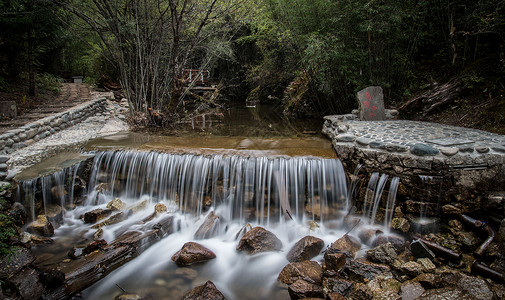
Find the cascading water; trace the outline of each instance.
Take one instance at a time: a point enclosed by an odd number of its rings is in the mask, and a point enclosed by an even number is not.
[[[55,230],[55,244],[40,247],[38,251],[52,254],[56,251],[62,251],[64,258],[69,249],[84,247],[83,241],[88,243],[101,231],[101,238],[110,243],[118,236],[128,230],[137,230],[152,216],[154,203],[164,203],[175,218],[175,231],[150,247],[142,254],[83,292],[84,299],[111,299],[121,292],[116,285],[123,287],[129,292],[150,296],[154,299],[176,299],[195,286],[210,280],[230,299],[280,299],[288,297],[287,291],[275,285],[277,276],[287,263],[286,254],[299,239],[307,235],[319,237],[328,245],[346,233],[343,220],[351,204],[349,199],[344,170],[339,160],[308,157],[276,157],[206,156],[187,154],[170,154],[151,152],[118,151],[96,153],[88,186],[88,193],[82,205],[67,211],[62,225]],[[270,252],[248,255],[236,251],[238,234],[247,223],[253,226],[262,226],[275,234],[283,244],[281,252]],[[179,268],[171,260],[171,256],[187,242],[194,240],[213,251],[217,257],[203,265]],[[125,214],[129,216],[121,222],[107,225],[85,224],[81,217],[87,212],[97,209],[102,209],[117,196],[126,203]],[[374,172],[369,189],[374,191],[364,203],[368,215],[375,215],[387,177]],[[214,228],[214,234],[203,239],[195,236],[210,211],[220,217],[218,226]],[[42,181],[46,184],[61,184],[75,181],[79,165]],[[24,182],[24,198],[34,194],[37,183]],[[68,206],[70,197],[66,196],[64,201],[58,198],[63,206]],[[53,188],[52,201],[61,189]],[[313,260],[322,260],[321,254]]]

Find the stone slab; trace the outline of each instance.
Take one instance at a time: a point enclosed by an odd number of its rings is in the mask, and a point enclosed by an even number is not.
[[[368,87],[358,92],[357,96],[359,104],[359,114],[360,120],[365,121],[382,121],[386,119],[384,103],[383,95],[383,91],[381,87],[375,86],[371,86],[373,87]]]

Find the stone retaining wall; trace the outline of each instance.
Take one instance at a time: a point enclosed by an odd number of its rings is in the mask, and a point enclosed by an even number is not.
[[[19,149],[24,148],[57,132],[72,126],[97,113],[104,110],[107,104],[106,98],[98,98],[75,107],[63,112],[50,116],[44,118],[15,129],[11,130],[0,135],[0,158],[3,162],[8,158],[10,154]],[[0,180],[4,180],[7,176],[6,161],[0,164]]]
[[[404,144],[387,142],[357,136],[352,132],[351,115],[328,116],[323,127],[323,133],[329,137],[338,156],[349,173],[360,163],[366,170],[366,173],[378,172],[384,174],[400,177],[401,181],[398,192],[405,212],[419,215],[420,211],[428,215],[437,215],[444,205],[451,205],[462,213],[488,212],[501,219],[505,214],[503,203],[493,204],[490,195],[504,190],[505,184],[505,149],[502,145],[446,147],[437,147],[417,141],[413,138]]]

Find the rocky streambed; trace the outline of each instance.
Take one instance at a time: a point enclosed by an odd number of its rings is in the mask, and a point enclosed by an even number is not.
[[[21,199],[12,192],[7,213],[18,227],[19,235],[8,242],[18,250],[1,261],[2,296],[15,299],[207,299],[501,299],[505,297],[503,278],[505,270],[504,244],[505,226],[474,219],[455,205],[447,204],[423,210],[419,200],[402,199],[394,207],[393,189],[383,195],[375,189],[373,197],[367,197],[370,189],[363,184],[353,186],[353,175],[341,176],[336,160],[298,159],[254,159],[190,156],[171,156],[153,153],[142,154],[118,152],[100,155],[89,161],[48,178],[20,185]],[[503,209],[503,198],[496,197],[496,209]],[[177,180],[159,174],[177,174]],[[293,181],[295,174],[306,179]],[[376,200],[371,207],[366,198]]]

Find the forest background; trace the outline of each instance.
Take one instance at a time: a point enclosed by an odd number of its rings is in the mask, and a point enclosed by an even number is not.
[[[228,101],[247,101],[280,104],[285,116],[292,118],[347,113],[357,107],[356,92],[368,86],[377,85],[383,88],[387,107],[398,107],[421,95],[429,95],[445,84],[457,93],[447,93],[444,105],[428,113],[407,110],[403,117],[449,123],[505,133],[505,2],[498,0],[475,1],[419,0],[190,0],[1,0],[0,5],[0,100],[15,100],[21,109],[57,92],[59,83],[76,75],[83,75],[86,82],[98,87],[118,83],[124,96],[129,101],[131,114],[148,116],[151,110],[164,115],[167,123],[174,122],[189,109],[209,99],[193,98],[193,105],[187,105],[183,79],[185,69],[208,69],[219,89],[221,99]]]

